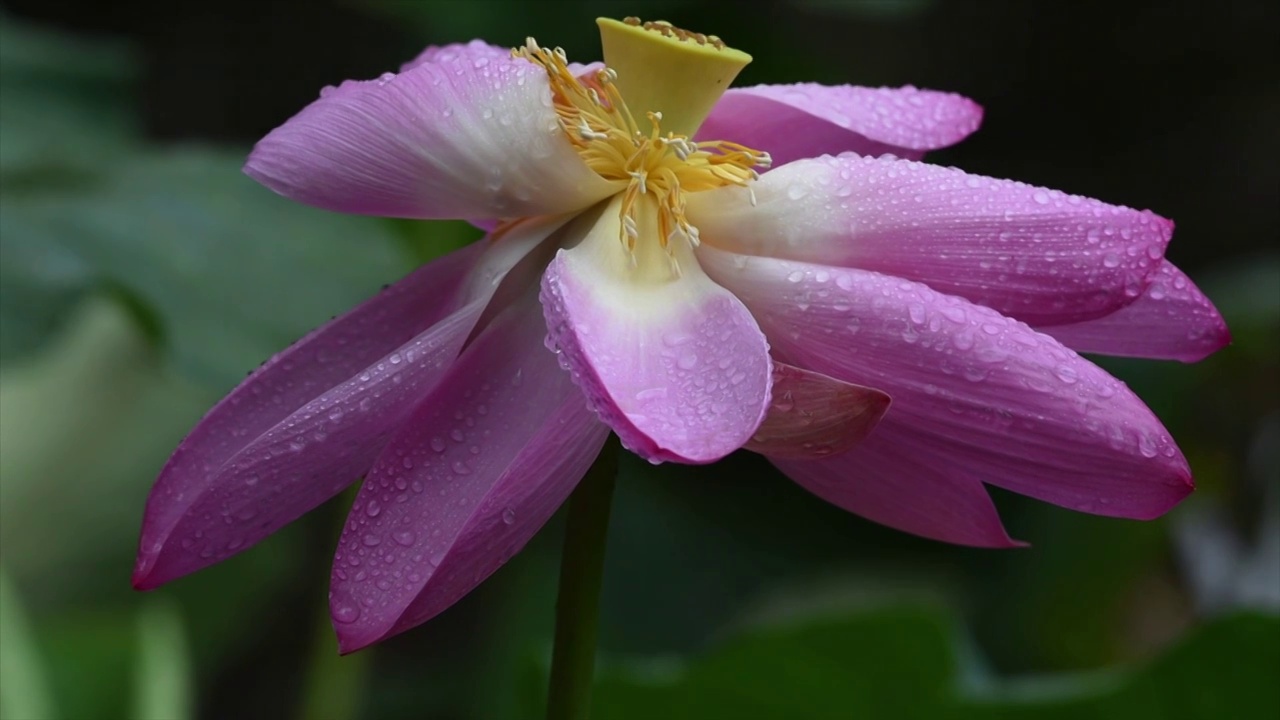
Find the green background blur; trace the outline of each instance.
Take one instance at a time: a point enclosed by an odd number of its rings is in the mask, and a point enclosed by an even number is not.
[[[1280,14],[1275,3],[759,0],[753,3],[679,2],[114,2],[29,0],[3,3],[0,25],[0,713],[4,720],[119,718],[519,718],[539,716],[552,622],[560,517],[478,591],[430,623],[365,652],[339,659],[325,610],[329,559],[350,495],[338,498],[247,553],[145,596],[128,587],[144,496],[163,461],[205,410],[270,353],[429,258],[476,237],[468,226],[332,216],[279,199],[238,172],[251,143],[313,99],[321,86],[395,69],[426,45],[479,38],[514,46],[530,34],[584,62],[598,56],[593,17],[637,15],[719,35],[756,58],[739,83],[804,81],[929,87],[966,93],[987,108],[982,131],[930,160],[1152,210],[1179,223],[1169,257],[1189,272],[1228,317],[1236,343],[1199,365],[1101,360],[1147,400],[1182,444],[1200,490],[1167,517],[1151,524],[1086,517],[994,490],[1010,532],[1033,548],[1000,552],[951,547],[892,532],[822,504],[749,455],[697,469],[624,462],[609,542],[595,718],[1280,718],[1280,217],[1277,194],[1280,151]]]

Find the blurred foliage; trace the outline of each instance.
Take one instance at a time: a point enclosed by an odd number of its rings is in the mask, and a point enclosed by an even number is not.
[[[312,98],[321,84],[376,75],[423,44],[481,38],[512,45],[532,34],[585,60],[597,55],[594,16],[638,14],[714,31],[757,56],[742,81],[912,83],[967,92],[988,106],[988,130],[935,160],[1147,207],[1180,220],[1172,251],[1227,316],[1236,344],[1200,365],[1100,360],[1149,401],[1191,458],[1201,492],[1167,520],[1140,524],[1079,515],[997,492],[1011,534],[1033,542],[1032,550],[996,553],[940,545],[882,529],[817,501],[756,457],[739,455],[706,469],[623,463],[606,572],[598,717],[1115,717],[1274,717],[1280,570],[1280,256],[1275,249],[1274,189],[1275,58],[1263,55],[1272,4],[1241,2],[1183,13],[1162,3],[944,3],[933,0],[771,0],[743,13],[709,2],[560,2],[553,13],[533,2],[373,0],[275,10],[152,2],[30,2],[8,2],[0,20],[0,718],[507,718],[535,716],[552,623],[558,520],[478,591],[433,622],[368,652],[339,659],[324,614],[328,558],[348,499],[338,499],[248,553],[145,597],[126,586],[147,486],[184,433],[247,369],[412,267],[479,236],[466,224],[389,221],[329,214],[280,200],[238,171],[252,140]],[[16,11],[57,21],[63,28],[16,19]],[[66,25],[129,37],[73,34]]]
[[[597,682],[594,717],[603,720],[654,718],[751,718],[758,720],[873,718],[1100,718],[1180,719],[1265,717],[1275,706],[1273,682],[1280,670],[1280,618],[1246,613],[1218,620],[1194,631],[1160,658],[1140,668],[1099,675],[1095,673],[970,683],[968,688],[957,678],[962,656],[954,647],[957,630],[943,611],[902,602],[894,607],[835,616],[809,615],[741,633],[714,650],[691,659],[609,664]],[[536,716],[537,702],[530,704],[527,716]]]

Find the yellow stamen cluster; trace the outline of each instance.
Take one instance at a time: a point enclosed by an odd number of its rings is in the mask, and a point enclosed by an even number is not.
[[[616,85],[617,73],[608,67],[598,71],[591,77],[581,81],[570,72],[563,49],[543,49],[530,37],[524,47],[513,50],[513,55],[541,65],[549,75],[555,112],[564,133],[587,165],[603,178],[627,182],[620,213],[620,239],[633,257],[638,235],[636,213],[640,199],[647,197],[657,203],[659,242],[664,249],[679,236],[695,247],[699,244],[698,230],[685,218],[685,194],[734,185],[745,187],[759,176],[753,167],[769,167],[770,155],[729,141],[693,142],[688,136],[661,131],[662,112],[645,112],[651,128],[646,132],[639,127]],[[675,31],[669,24],[662,24],[657,31]],[[701,35],[703,44],[719,40]]]

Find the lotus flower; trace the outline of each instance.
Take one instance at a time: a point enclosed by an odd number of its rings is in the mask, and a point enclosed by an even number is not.
[[[606,65],[579,66],[531,41],[515,53],[479,42],[430,48],[396,74],[330,89],[255,146],[247,174],[283,196],[332,211],[412,218],[465,218],[492,230],[485,240],[434,261],[270,359],[210,412],[181,444],[159,476],[146,508],[134,585],[148,589],[226,558],[250,546],[365,476],[334,557],[330,606],[343,651],[352,651],[417,625],[450,606],[516,553],[566,499],[612,430],[632,452],[653,462],[710,463],[742,447],[762,453],[812,494],[876,522],[938,540],[990,548],[1012,546],[983,485],[995,485],[1080,511],[1130,518],[1158,517],[1193,489],[1188,464],[1160,422],[1128,388],[1075,351],[1194,361],[1228,342],[1222,318],[1185,275],[1163,259],[1174,224],[1149,212],[917,162],[924,152],[957,142],[977,128],[982,110],[962,96],[921,90],[800,85],[725,89],[750,58],[712,37],[632,19],[600,21]]]

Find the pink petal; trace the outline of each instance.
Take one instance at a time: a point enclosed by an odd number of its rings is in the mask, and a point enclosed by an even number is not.
[[[957,295],[1032,324],[1055,325],[1093,319],[1113,312],[1139,297],[1159,269],[1174,224],[1156,215],[1011,181],[997,180],[921,163],[847,155],[796,162],[763,176],[753,187],[758,205],[752,208],[745,190],[734,188],[695,194],[689,200],[689,217],[700,229],[704,241],[732,251],[872,270],[924,282],[940,292]]]
[[[846,381],[883,389],[895,402],[877,430],[904,439],[898,451],[936,458],[928,465],[951,479],[973,478],[1083,512],[1146,519],[1161,515],[1193,489],[1187,463],[1160,422],[1124,384],[1050,338],[996,312],[914,282],[874,273],[766,258],[738,256],[704,246],[699,256],[711,277],[733,290],[752,310],[777,352],[792,362]],[[841,458],[857,467],[862,449],[857,447]]]
[[[1212,303],[1182,271],[1165,260],[1145,293],[1134,302],[1103,318],[1074,324],[1043,327],[1041,331],[1054,337],[1064,344],[1078,351],[1113,355],[1197,362],[1229,344],[1231,337],[1225,322]]]
[[[372,81],[349,81],[321,93],[321,97],[258,143],[245,166],[246,173],[276,192],[306,204],[341,212],[415,218],[463,218],[518,217],[576,211],[610,194],[614,187],[587,167],[566,140],[553,112],[545,71],[530,62],[509,57],[496,57],[488,45],[472,45],[438,49],[431,60],[414,64],[398,75],[388,73]]]
[[[775,465],[807,490],[839,507],[889,527],[936,540],[978,547],[1007,548],[1023,545],[1009,537],[988,494],[979,479],[967,474],[948,471],[949,458],[932,451],[929,445],[904,433],[902,424],[884,423],[853,452],[837,457],[815,460],[773,459]]]
[[[765,418],[745,448],[768,456],[773,459],[816,459],[846,452],[864,439],[875,427],[890,405],[890,396],[878,390],[846,383],[819,373],[781,363],[775,363],[772,384],[772,400]]]
[[[601,449],[607,434],[551,353],[541,346],[545,333],[531,292],[521,306],[514,307],[481,334],[381,455],[367,477],[348,518],[334,562],[330,603],[342,652],[350,652],[420,624],[449,607],[519,551],[567,497]]]
[[[446,64],[457,61],[472,62],[483,59],[494,61],[499,61],[511,58],[511,49],[489,44],[481,40],[477,39],[466,43],[455,43],[438,46],[429,46],[415,58],[402,65],[400,69],[401,74],[425,63],[439,63]]]
[[[977,129],[982,119],[982,107],[960,95],[913,88],[874,88],[803,83],[792,85],[763,85],[728,90],[697,134],[698,139],[726,139],[773,154],[775,167],[799,159],[849,151],[871,157],[888,154],[915,159],[922,157],[925,151],[943,148],[959,142]]]
[[[133,582],[145,590],[220,561],[247,548],[345,488],[367,469],[387,439],[447,370],[508,269],[558,224],[533,224],[524,236],[514,230],[506,241],[477,243],[426,265],[357,308],[323,326],[265,363],[206,415],[175,452],[162,471],[148,499]]]
[[[586,245],[558,253],[543,276],[542,297],[550,340],[562,354],[562,360],[604,422],[614,429],[625,447],[653,462],[710,463],[741,447],[757,429],[768,408],[771,369],[766,341],[745,307],[730,293],[709,280],[690,255],[680,277],[651,282],[632,281],[623,270],[599,261]]]

